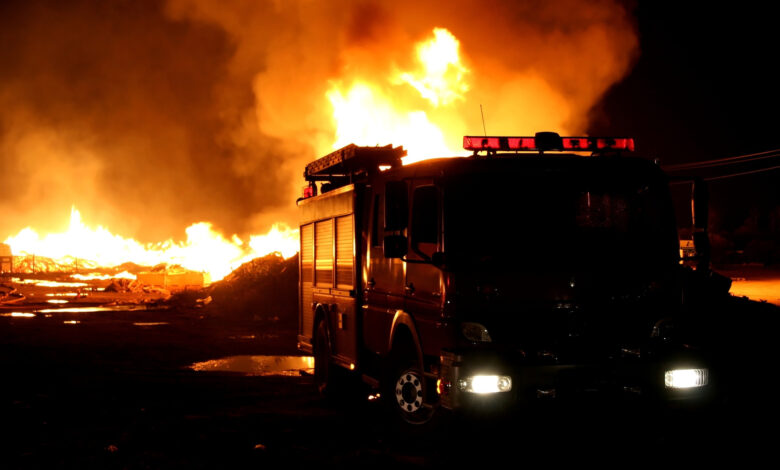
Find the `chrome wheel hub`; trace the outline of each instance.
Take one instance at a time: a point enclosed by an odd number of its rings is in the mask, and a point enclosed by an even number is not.
[[[414,372],[408,371],[401,375],[396,384],[395,391],[395,395],[396,401],[403,411],[410,413],[414,413],[422,407],[423,399],[422,383],[420,377]]]

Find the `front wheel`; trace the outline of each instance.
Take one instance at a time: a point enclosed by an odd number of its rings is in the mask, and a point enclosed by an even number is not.
[[[385,388],[385,393],[388,398],[388,406],[391,412],[400,422],[410,425],[426,425],[430,423],[436,413],[436,404],[427,399],[428,393],[426,382],[422,369],[414,355],[407,351],[393,351],[389,359],[390,365]]]

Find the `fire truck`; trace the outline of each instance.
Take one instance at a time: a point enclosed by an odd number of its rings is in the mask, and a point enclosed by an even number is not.
[[[402,423],[425,424],[443,410],[483,413],[545,402],[605,397],[609,400],[649,400],[661,403],[704,401],[709,395],[718,374],[686,325],[728,295],[730,281],[709,270],[704,191],[694,190],[696,258],[683,262],[667,176],[654,161],[633,156],[634,140],[627,138],[563,137],[549,131],[529,137],[463,137],[470,156],[426,160],[403,165],[403,147],[364,147],[349,145],[306,165],[304,175],[307,185],[297,202],[300,217],[299,350],[314,356],[314,380],[321,393],[340,394],[359,381],[374,388]]]

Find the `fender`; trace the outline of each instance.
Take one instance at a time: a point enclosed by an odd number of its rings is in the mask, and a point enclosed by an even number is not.
[[[414,320],[412,316],[402,310],[396,310],[392,321],[387,351],[391,351],[396,333],[401,325],[405,326],[410,332],[416,353],[418,362],[424,369],[423,355],[420,340]]]

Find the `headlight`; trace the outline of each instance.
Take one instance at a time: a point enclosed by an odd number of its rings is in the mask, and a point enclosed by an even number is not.
[[[668,388],[675,388],[682,389],[702,387],[708,385],[708,369],[674,369],[665,372],[665,386]]]
[[[461,331],[465,338],[473,342],[491,342],[492,340],[488,331],[484,326],[478,323],[468,322],[464,322],[461,326]]]
[[[510,391],[512,387],[512,382],[511,377],[507,376],[491,375],[475,375],[458,380],[458,386],[461,391],[479,394],[487,394]]]

